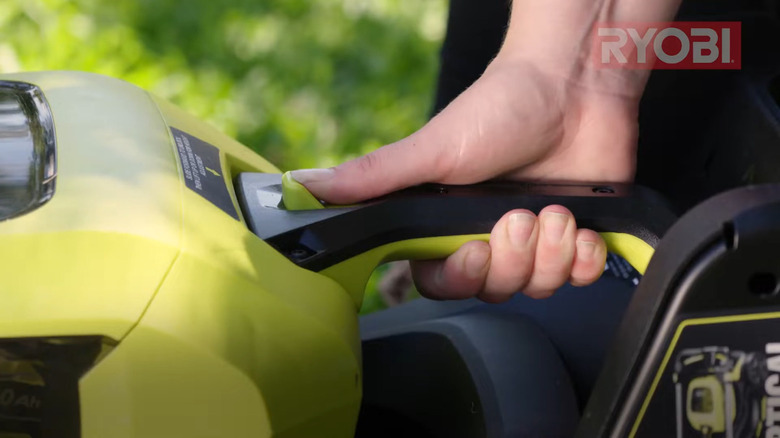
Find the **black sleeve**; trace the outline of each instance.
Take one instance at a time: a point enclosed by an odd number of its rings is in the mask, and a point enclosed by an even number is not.
[[[435,100],[433,114],[438,113],[480,76],[500,48],[508,22],[509,12],[509,0],[451,0],[446,35],[441,52],[441,63]]]
[[[441,52],[440,70],[433,111],[433,115],[439,112],[478,78],[498,51],[502,43],[508,23],[510,7],[510,0],[450,0],[450,4],[446,35]],[[713,15],[708,19],[723,19],[722,14],[733,14],[742,11],[759,12],[776,17],[780,16],[780,0],[684,0],[681,9],[681,16],[694,16],[701,20],[701,16]]]

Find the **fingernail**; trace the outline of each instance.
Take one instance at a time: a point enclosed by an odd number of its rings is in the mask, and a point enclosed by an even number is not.
[[[569,215],[552,212],[546,212],[541,215],[542,230],[548,242],[554,244],[560,244],[569,221]]]
[[[477,279],[483,276],[485,267],[486,267],[488,260],[488,252],[480,249],[472,249],[465,255],[464,266],[464,270],[467,277],[471,279]]]
[[[579,239],[576,243],[577,253],[577,257],[584,260],[588,260],[593,258],[595,254],[596,248],[596,243],[591,241],[580,241]]]
[[[290,172],[290,176],[298,182],[304,185],[315,183],[321,183],[329,180],[333,177],[335,173],[333,169],[301,169]]]
[[[508,231],[510,243],[514,246],[524,246],[528,243],[534,228],[536,219],[533,215],[526,213],[514,213],[509,216],[509,220]]]

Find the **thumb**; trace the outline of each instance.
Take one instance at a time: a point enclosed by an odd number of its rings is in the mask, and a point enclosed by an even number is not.
[[[398,142],[384,146],[370,153],[329,169],[307,169],[291,171],[291,176],[297,181],[302,184],[318,198],[333,204],[347,204],[361,201],[383,195],[407,187],[440,179],[443,170],[440,148],[417,144],[413,135]]]

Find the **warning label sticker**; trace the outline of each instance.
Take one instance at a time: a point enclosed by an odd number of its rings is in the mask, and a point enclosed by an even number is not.
[[[710,437],[714,438],[761,437],[780,437],[780,331],[780,313],[738,315],[688,320],[681,324],[647,397],[631,436],[642,437]]]
[[[180,162],[182,166],[186,186],[206,199],[232,217],[238,221],[238,215],[227,188],[222,172],[219,150],[214,146],[175,128],[170,127],[176,146]]]

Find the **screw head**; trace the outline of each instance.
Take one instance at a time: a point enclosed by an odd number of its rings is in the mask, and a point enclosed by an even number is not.
[[[595,193],[602,194],[613,194],[615,193],[615,189],[609,186],[595,186],[597,187],[593,187],[592,191]]]
[[[289,252],[290,259],[291,258],[295,260],[301,260],[306,258],[311,254],[306,249],[298,248],[294,249]]]

